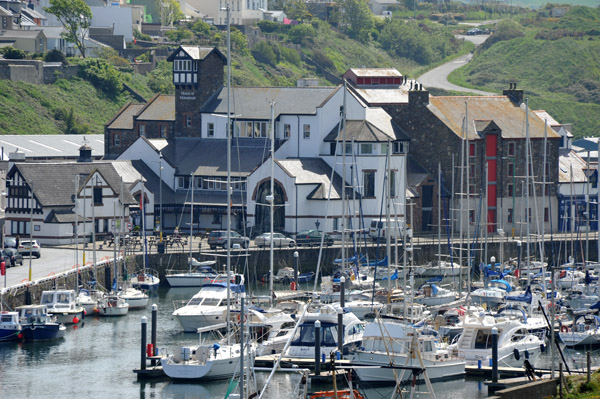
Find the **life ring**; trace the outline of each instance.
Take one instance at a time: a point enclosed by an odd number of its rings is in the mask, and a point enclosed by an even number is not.
[[[568,326],[564,325],[562,325],[560,331],[564,333],[569,332],[569,330]]]
[[[290,288],[292,291],[296,291],[297,285],[296,287],[296,282],[294,281],[293,280],[290,284]]]
[[[241,313],[238,313],[237,318],[238,323],[241,323]],[[244,323],[248,322],[247,321],[247,315],[244,315]]]
[[[559,278],[565,278],[566,274],[566,271],[564,270],[560,272]]]

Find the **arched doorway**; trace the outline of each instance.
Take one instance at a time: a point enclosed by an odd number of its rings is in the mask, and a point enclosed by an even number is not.
[[[259,184],[256,196],[255,223],[255,233],[259,234],[270,231],[270,207],[260,204],[268,204],[267,197],[270,192],[270,182],[268,179]],[[285,207],[283,207],[285,195],[283,189],[277,181],[274,185],[274,210],[273,229],[277,232],[283,232],[285,228]]]

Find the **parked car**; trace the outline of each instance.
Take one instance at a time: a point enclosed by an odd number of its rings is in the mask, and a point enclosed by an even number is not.
[[[279,248],[284,247],[288,247],[292,248],[296,245],[295,241],[291,238],[287,237],[281,233],[273,233],[273,246]],[[254,239],[255,245],[260,248],[266,247],[270,247],[271,238],[271,234],[269,231],[258,236]]]
[[[323,234],[325,234],[325,238],[323,240],[324,245],[329,246],[333,245],[334,239],[327,233],[321,231],[315,230],[303,230],[296,234],[296,244],[299,246],[305,245],[311,247],[314,245],[319,246],[321,242]]]
[[[231,247],[235,244],[239,244],[243,248],[249,248],[250,239],[248,237],[242,236],[238,233],[234,231],[230,231],[230,238],[228,241],[227,235],[227,231],[215,230],[210,233],[208,239],[208,244],[211,249],[215,249],[219,246],[222,246],[223,248],[227,248],[228,242]]]
[[[7,248],[17,248],[17,243],[16,238],[12,237],[5,237],[4,240],[4,247]]]
[[[23,265],[23,258],[21,254],[14,248],[6,248],[0,251],[0,262],[5,262],[5,267],[13,267],[17,265]]]
[[[41,256],[41,251],[39,243],[35,240],[29,241],[31,240],[24,240],[19,242],[18,251],[22,256],[24,255],[35,256],[36,258],[40,258]]]

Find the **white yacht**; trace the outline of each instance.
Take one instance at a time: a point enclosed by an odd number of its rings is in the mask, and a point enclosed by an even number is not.
[[[356,367],[355,371],[361,381],[374,382],[396,382],[396,377],[403,374],[401,367],[422,367],[418,357],[420,356],[428,376],[431,381],[464,377],[465,371],[465,361],[453,355],[446,349],[438,348],[437,338],[432,335],[420,335],[418,331],[399,323],[375,321],[366,325],[361,347],[353,352],[350,357],[351,361],[359,366],[382,366],[382,368],[372,367]],[[411,347],[418,352],[418,356],[412,356],[410,351]],[[423,380],[422,373],[417,380]]]
[[[129,303],[123,298],[115,294],[108,294],[98,301],[97,312],[98,315],[106,317],[117,316],[123,316],[127,314],[129,309]]]
[[[579,346],[596,346],[600,345],[600,317],[590,314],[577,318],[577,319],[571,328],[566,328],[559,333],[559,338],[565,345],[570,347]]]
[[[75,290],[51,290],[49,291],[43,291],[41,296],[40,303],[42,305],[46,305],[49,314],[56,317],[58,323],[66,324],[76,324],[83,319],[85,312],[84,308],[77,304]]]
[[[140,309],[144,308],[148,305],[149,301],[149,296],[143,291],[136,288],[126,286],[126,287],[121,289],[117,292],[117,296],[125,300],[129,305],[129,309]]]
[[[416,295],[412,298],[413,302],[429,306],[435,306],[447,304],[456,301],[458,298],[458,292],[445,288],[439,286],[433,282],[428,282],[421,285]]]
[[[318,304],[309,312],[305,313],[304,317],[293,338],[290,345],[285,353],[285,356],[296,358],[314,358],[315,350],[315,323],[318,319],[321,324],[321,334],[320,347],[321,353],[328,359],[331,352],[337,351],[338,345],[337,338],[338,340],[338,319],[337,317],[339,305]],[[364,323],[351,313],[343,312],[343,319],[344,330],[343,335],[343,346],[345,355],[349,350],[361,345],[364,328]]]
[[[226,282],[205,284],[199,292],[192,297],[184,306],[175,310],[173,314],[177,319],[185,332],[196,332],[198,328],[202,328],[227,322],[226,321],[227,301],[228,291]],[[245,294],[244,285],[230,284],[231,294],[231,305],[236,304],[238,299]]]
[[[206,284],[214,282],[218,275],[218,273],[212,268],[217,262],[213,260],[205,261],[198,261],[191,257],[188,261],[190,266],[190,270],[186,272],[176,273],[167,273],[165,277],[171,287],[200,287]]]
[[[528,332],[525,324],[515,319],[510,319],[482,314],[474,315],[467,313],[462,321],[463,332],[459,337],[456,343],[450,346],[455,353],[466,361],[468,365],[477,365],[479,361],[484,365],[488,365],[492,357],[492,328],[496,327],[498,335],[498,367],[522,367],[524,360],[528,358],[530,363],[534,366],[540,355],[544,341],[535,335]]]

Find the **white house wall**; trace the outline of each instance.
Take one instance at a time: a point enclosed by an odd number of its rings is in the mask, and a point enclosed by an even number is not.
[[[126,42],[130,42],[133,41],[133,10],[129,7],[109,6],[107,7],[90,7],[93,15],[91,22],[91,26],[96,27],[114,27],[113,35],[123,35]]]

